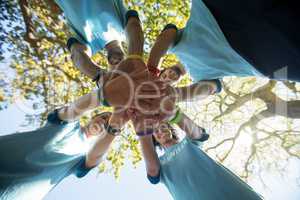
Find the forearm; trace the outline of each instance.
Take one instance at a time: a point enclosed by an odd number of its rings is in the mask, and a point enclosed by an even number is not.
[[[87,48],[80,44],[74,44],[71,49],[71,56],[73,63],[81,72],[87,76],[93,80],[99,71],[104,71],[96,64],[92,61],[90,57]]]
[[[198,82],[186,87],[182,87],[176,88],[176,90],[178,101],[197,100],[199,100],[204,99],[210,95],[214,94],[216,90],[216,84],[212,81],[200,81]]]
[[[117,108],[112,114],[112,115],[109,120],[109,125],[114,128],[117,129],[121,129],[129,120],[129,119],[126,112],[128,111],[126,110],[121,110],[121,111],[118,109],[125,109],[123,108]]]
[[[205,133],[204,129],[196,124],[193,120],[191,120],[188,116],[183,113],[181,113],[181,119],[177,124],[180,128],[181,129],[185,132],[188,137],[192,139],[200,139],[203,135],[203,133]]]
[[[99,164],[103,156],[108,150],[115,137],[116,136],[114,136],[110,134],[104,133],[104,135],[99,135],[94,143],[88,152],[86,156],[86,164],[87,168],[93,167]]]
[[[131,55],[141,55],[142,57],[143,53],[144,37],[144,36],[141,23],[139,19],[135,17],[130,17],[127,24],[125,28],[126,36],[128,43],[128,54]]]
[[[147,174],[154,177],[158,175],[160,170],[160,166],[158,157],[154,147],[152,139],[152,135],[150,135],[146,136],[140,137],[140,141],[145,162],[146,166]]]
[[[99,88],[98,90],[94,90],[94,91],[81,97],[69,105],[59,110],[58,114],[60,119],[66,121],[71,121],[76,119],[79,117],[85,112],[95,108],[100,105],[100,103],[98,98]]]
[[[149,57],[147,66],[155,67],[159,67],[161,59],[167,52],[170,46],[172,46],[175,40],[177,30],[172,28],[164,31],[158,36],[156,41],[154,45],[151,50]]]

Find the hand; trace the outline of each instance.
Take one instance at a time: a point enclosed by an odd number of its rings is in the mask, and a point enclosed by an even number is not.
[[[108,81],[105,85],[103,89],[104,96],[111,106],[118,107],[123,107],[127,108],[131,107],[148,110],[158,109],[159,105],[147,102],[145,99],[157,99],[162,97],[165,85],[150,75],[149,74],[146,68],[143,70],[137,70],[129,74],[120,71],[116,71],[119,75]]]
[[[96,136],[102,135],[105,131],[105,124],[107,124],[110,117],[111,117],[111,113],[109,112],[104,112],[106,113],[102,113],[93,117],[86,127],[83,128],[85,133],[87,137]]]
[[[123,108],[115,108],[115,111],[113,112],[111,117],[109,121],[109,125],[112,127],[117,129],[121,129],[130,119],[127,113],[127,112],[128,111]]]
[[[168,121],[173,118],[174,114],[175,114],[177,109],[176,110],[177,95],[176,90],[172,87],[168,85],[166,89],[165,88],[164,96],[161,96],[161,98],[150,100],[143,100],[150,104],[158,105],[159,107],[159,109],[158,110],[154,110],[151,112],[144,111],[143,114],[150,115],[152,115],[152,119],[157,121],[160,122],[164,122]]]
[[[158,125],[159,125],[158,120],[156,120],[154,116],[150,115],[146,115],[137,110],[131,108],[130,110],[129,108],[127,112],[134,126],[136,133],[145,132],[151,130],[157,129]]]

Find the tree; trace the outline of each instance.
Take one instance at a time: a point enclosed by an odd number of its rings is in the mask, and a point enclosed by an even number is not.
[[[294,157],[300,159],[300,129],[297,125],[300,113],[299,85],[291,82],[277,82],[269,80],[250,78],[239,78],[229,77],[224,80],[224,91],[219,95],[211,97],[204,101],[182,104],[181,107],[200,124],[210,130],[212,136],[205,146],[205,150],[213,157],[224,164],[245,179],[255,176],[266,168],[272,167],[279,171],[286,160]],[[70,34],[67,26],[62,17],[62,13],[53,0],[40,1],[36,0],[12,0],[0,2],[0,12],[1,26],[0,59],[9,52],[13,52],[10,66],[15,72],[15,78],[9,84],[9,89],[0,90],[0,102],[4,105],[8,103],[11,98],[17,94],[21,98],[28,99],[35,103],[34,109],[40,109],[41,113],[26,116],[29,121],[35,120],[43,124],[47,113],[55,107],[65,104],[90,91],[95,85],[73,67],[65,43]],[[156,1],[146,0],[125,0],[126,4],[139,11],[142,16],[146,40],[145,48],[147,53],[155,39],[166,23],[176,23],[180,28],[184,26],[189,14],[190,6],[189,1],[173,0]],[[142,158],[138,148],[138,143],[129,124],[120,138],[115,143],[108,155],[108,162],[100,167],[101,172],[113,170],[117,178],[124,161],[130,151],[129,155],[135,165]],[[105,68],[107,64],[104,53],[101,52],[92,58]],[[164,58],[163,66],[167,67],[176,61],[175,55],[169,55]],[[184,85],[190,83],[187,76],[179,85]],[[83,117],[83,123],[88,119],[90,115]],[[99,108],[97,113],[105,108]]]

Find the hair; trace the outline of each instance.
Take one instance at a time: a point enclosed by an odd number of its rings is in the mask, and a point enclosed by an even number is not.
[[[177,139],[175,140],[179,140],[179,137],[175,129],[168,123],[166,123],[168,128],[171,132],[172,138]],[[154,147],[160,147],[158,148],[162,149],[162,147],[160,143],[156,141],[155,137],[154,136],[153,134],[152,137]]]
[[[109,114],[111,114],[111,112],[101,112],[103,113],[98,113],[93,116],[92,115],[92,119],[94,119],[101,116]]]
[[[170,70],[170,69],[175,71],[175,72],[179,77],[183,75],[184,75],[178,66],[174,65],[176,66],[174,66],[167,68],[163,68],[165,69],[161,70],[160,75],[166,71],[166,70]]]
[[[125,55],[122,49],[120,48],[121,51],[119,52],[120,51],[115,51],[111,50],[113,51],[108,51],[107,56],[108,62],[110,60],[112,56],[118,54],[116,55],[124,57]]]

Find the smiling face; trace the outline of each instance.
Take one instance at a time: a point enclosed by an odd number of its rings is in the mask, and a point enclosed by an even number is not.
[[[111,115],[111,113],[109,112],[106,112],[99,114],[93,117],[86,127],[85,128],[85,132],[87,136],[88,137],[98,135],[102,135],[100,134],[104,133],[105,128],[104,125],[108,122]]]
[[[178,143],[179,140],[177,136],[174,132],[174,129],[167,124],[161,124],[157,130],[153,135],[156,141],[156,142],[160,144],[160,146],[167,148],[174,145],[174,144]]]
[[[163,70],[160,75],[159,77],[163,82],[170,83],[170,84],[174,83],[178,81],[180,77],[180,73],[179,75],[174,68],[168,68],[164,70]]]
[[[111,65],[109,66],[113,68],[115,67],[124,59],[125,55],[121,45],[119,41],[115,40],[114,40],[106,44],[105,48],[107,51],[107,55],[108,63]]]
[[[124,58],[124,54],[122,50],[120,49],[116,50],[115,50],[109,53],[108,57],[108,61],[111,66],[112,67],[116,67]]]

